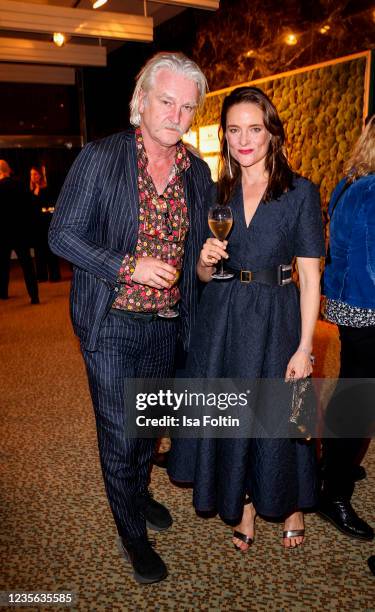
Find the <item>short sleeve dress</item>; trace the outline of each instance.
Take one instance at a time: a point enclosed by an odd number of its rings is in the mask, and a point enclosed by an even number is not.
[[[173,441],[168,471],[173,480],[194,483],[193,503],[197,511],[204,512],[218,511],[223,520],[236,522],[242,516],[243,504],[246,495],[250,496],[258,513],[272,517],[286,516],[297,509],[309,508],[316,504],[317,485],[314,447],[312,443],[293,439],[259,439],[181,439]],[[297,286],[293,283],[282,286],[271,286],[256,281],[246,284],[235,278],[230,281],[210,281],[203,290],[187,363],[187,376],[203,378],[281,378],[285,376],[286,368],[300,341],[301,325],[299,294]],[[291,189],[272,201],[260,203],[249,225],[245,222],[242,188],[238,186],[230,203],[234,221],[228,244],[228,266],[236,270],[261,270],[291,263],[294,257],[319,258],[325,254],[319,195],[317,188],[307,179],[296,176]],[[215,201],[215,191],[211,191],[207,206]],[[276,397],[274,411],[278,410]]]

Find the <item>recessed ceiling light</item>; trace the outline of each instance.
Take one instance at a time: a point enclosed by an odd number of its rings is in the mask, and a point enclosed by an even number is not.
[[[66,40],[66,38],[64,34],[60,32],[54,32],[53,35],[53,41],[56,46],[61,47],[65,44]]]
[[[99,8],[105,4],[106,4],[107,0],[92,0],[93,8],[94,9],[95,9]]]

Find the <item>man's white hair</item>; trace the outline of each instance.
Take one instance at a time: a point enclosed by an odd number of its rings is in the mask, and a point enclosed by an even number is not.
[[[139,109],[141,92],[148,93],[154,85],[156,73],[163,68],[183,75],[195,82],[197,86],[199,94],[198,105],[203,103],[208,88],[205,76],[196,63],[181,53],[160,52],[155,55],[146,63],[137,76],[136,84],[130,104],[130,123],[134,126],[139,126],[141,121]]]

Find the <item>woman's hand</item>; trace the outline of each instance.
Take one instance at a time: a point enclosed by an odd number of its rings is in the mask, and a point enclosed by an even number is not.
[[[219,262],[221,258],[228,259],[228,254],[226,253],[226,249],[228,242],[226,241],[221,241],[215,238],[208,238],[203,246],[201,251],[199,260],[199,264],[204,267],[210,267],[214,266]]]
[[[311,374],[313,370],[310,352],[303,349],[298,349],[294,355],[291,358],[288,364],[285,377],[286,382],[302,378],[305,378]]]

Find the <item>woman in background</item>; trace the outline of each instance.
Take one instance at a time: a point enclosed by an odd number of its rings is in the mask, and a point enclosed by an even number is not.
[[[341,357],[340,378],[375,378],[375,116],[372,116],[359,139],[350,158],[344,168],[346,175],[337,186],[332,195],[329,207],[330,223],[330,253],[324,273],[324,291],[327,298],[326,309],[327,320],[338,325],[341,343]],[[354,488],[355,468],[367,441],[362,437],[352,438],[326,438],[322,443],[323,489],[319,507],[321,515],[329,520],[342,532],[352,537],[368,540],[374,539],[373,528],[360,518],[350,504]],[[352,421],[356,426],[360,421],[360,405],[366,410],[364,394],[359,394],[348,409],[353,409]],[[327,423],[335,421],[336,410],[343,412],[343,406],[334,398],[327,408]]]
[[[59,259],[50,249],[48,243],[48,232],[54,208],[54,204],[51,200],[51,195],[48,189],[45,166],[40,166],[34,165],[30,171],[30,190],[31,204],[33,208],[34,228],[34,247],[36,267],[38,281],[45,281],[49,280],[55,282],[61,280],[59,265]]]
[[[197,322],[188,359],[188,376],[200,378],[295,379],[308,377],[312,373],[311,354],[314,329],[319,310],[320,292],[319,259],[325,253],[318,191],[311,182],[293,173],[284,154],[284,129],[274,106],[266,95],[257,87],[240,87],[231,92],[224,100],[221,116],[221,153],[222,169],[218,184],[207,201],[207,209],[217,202],[230,205],[234,220],[228,243],[209,237],[202,249],[197,269],[200,280],[206,283],[201,299]],[[256,514],[284,521],[283,544],[287,549],[301,545],[304,538],[303,509],[313,507],[318,499],[314,444],[295,439],[253,439],[233,439],[173,440],[168,472],[175,481],[194,481],[194,504],[197,511],[207,512],[218,511],[222,519],[234,526],[233,543],[237,549],[246,552],[253,541]],[[229,256],[228,262],[236,277],[228,281],[213,280],[212,275],[220,258]],[[298,264],[301,294],[292,280],[290,265],[295,256]],[[272,411],[276,416],[282,411],[278,397],[272,397]]]

